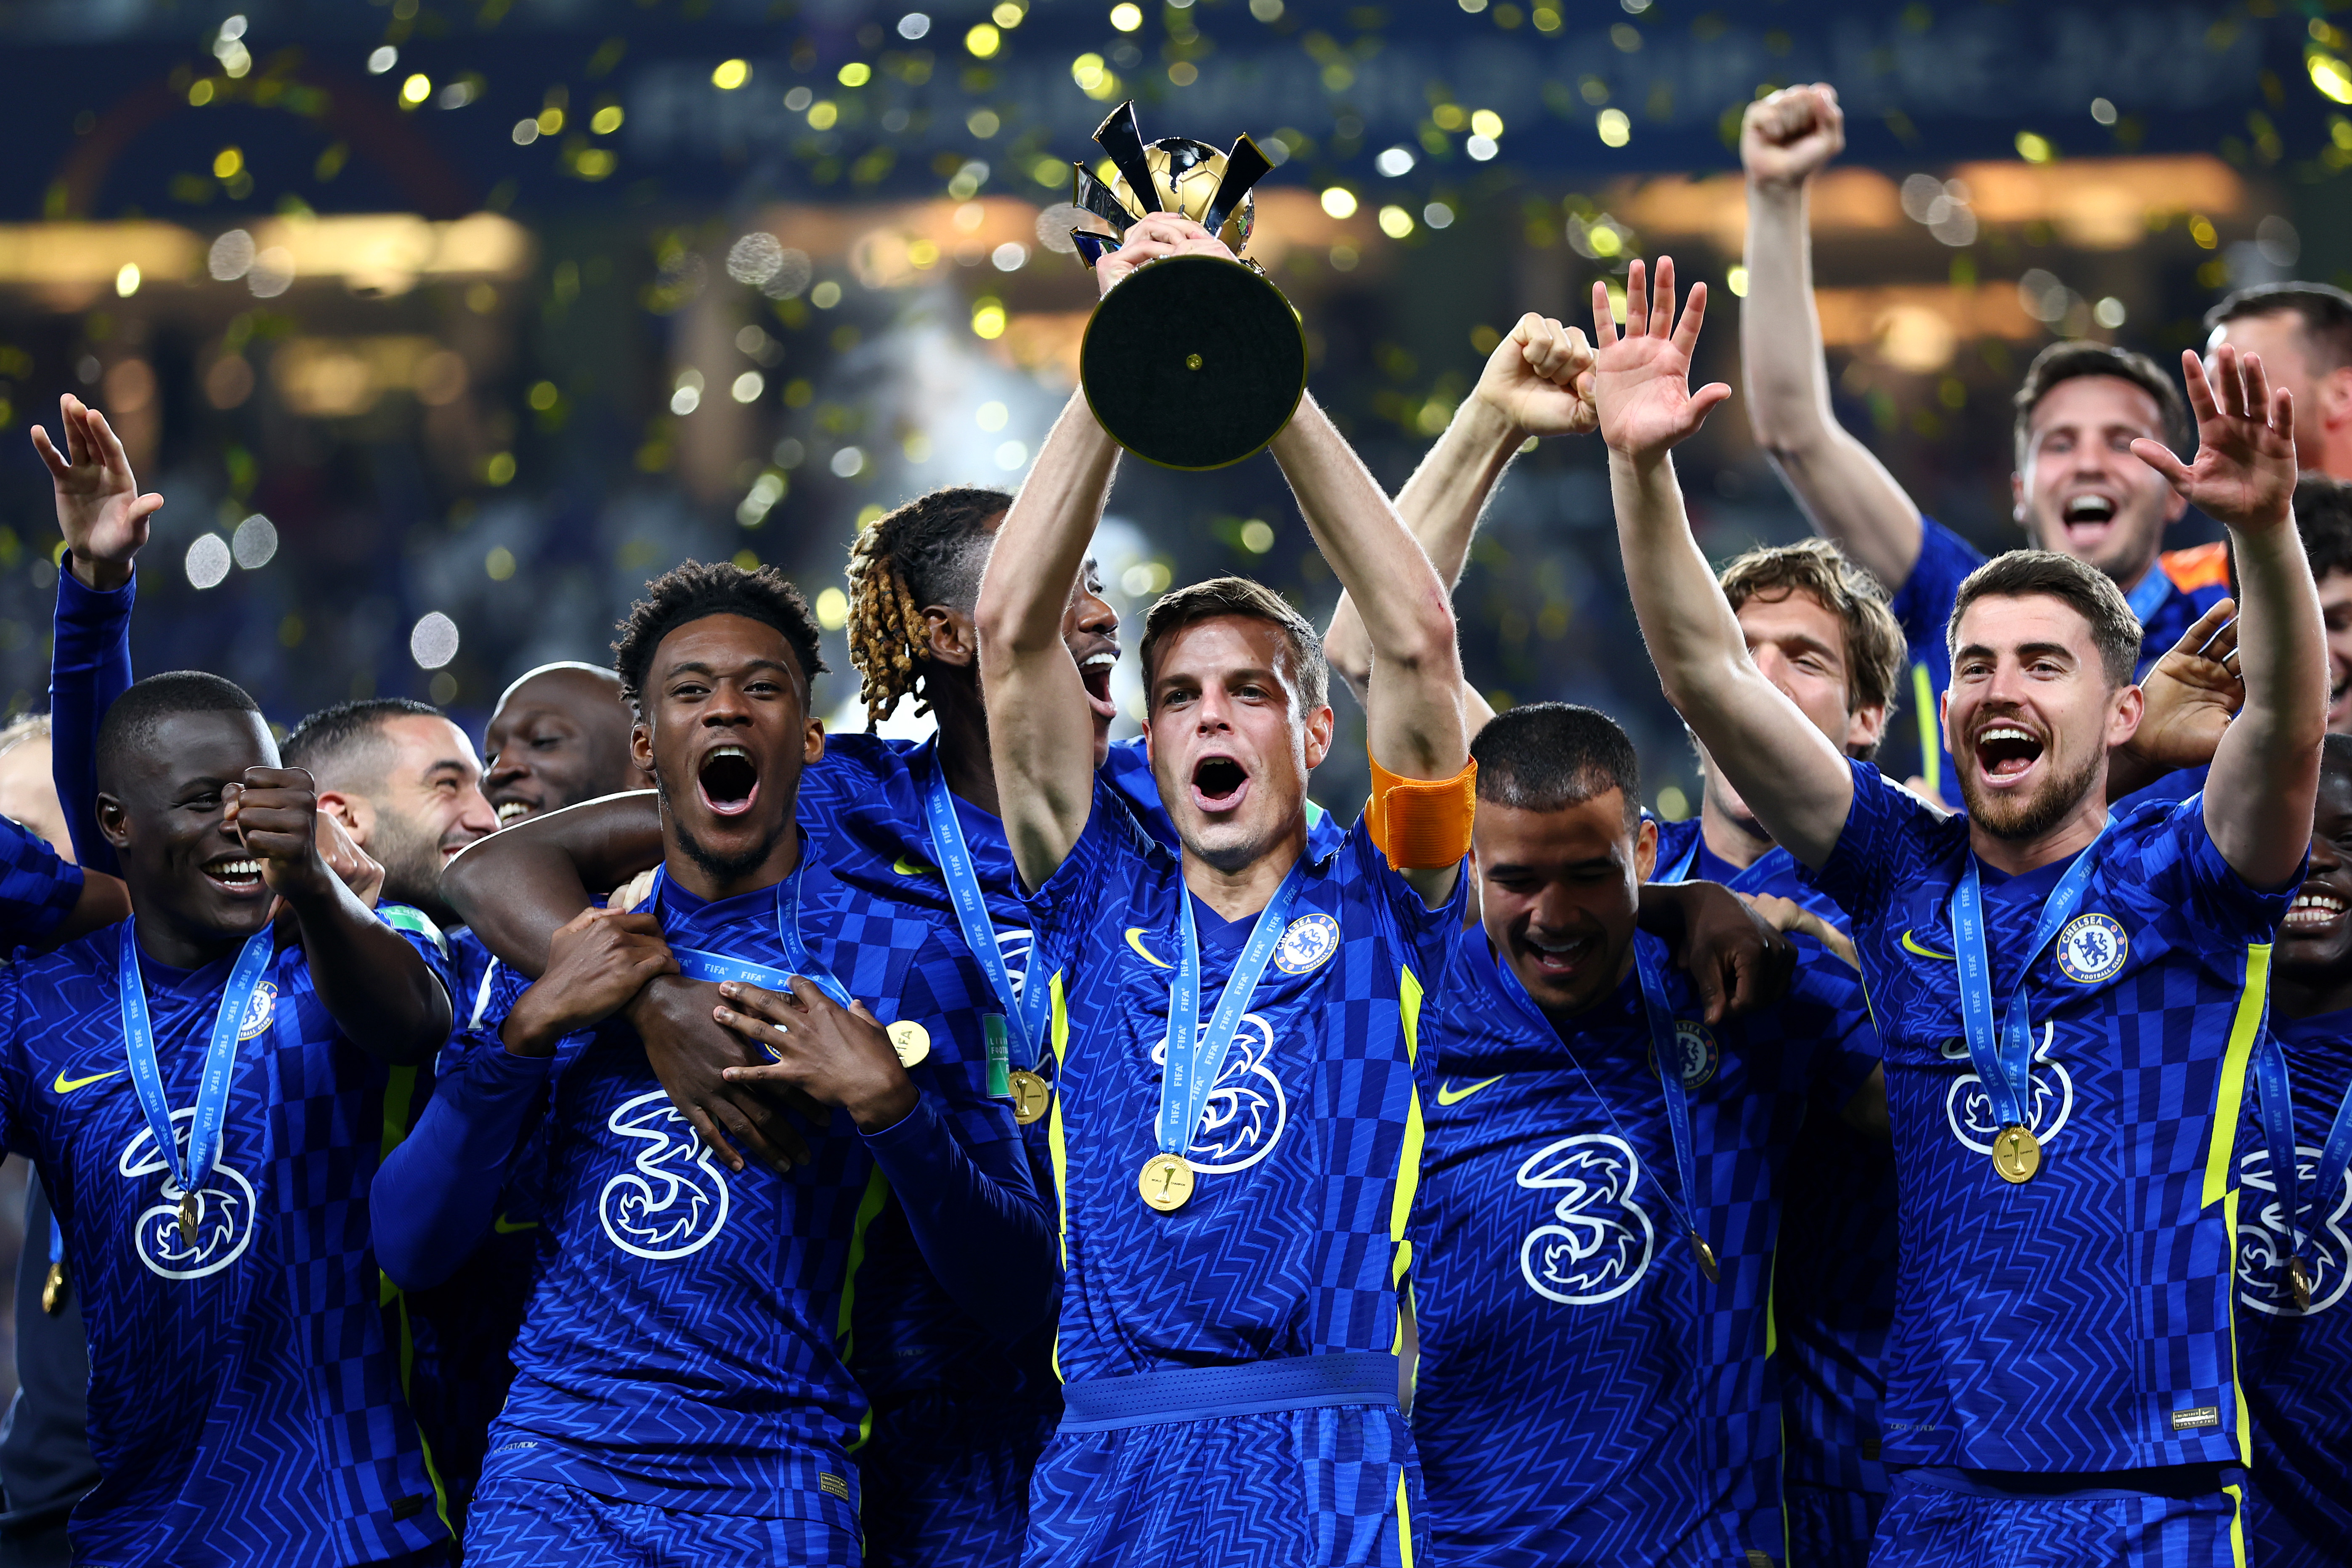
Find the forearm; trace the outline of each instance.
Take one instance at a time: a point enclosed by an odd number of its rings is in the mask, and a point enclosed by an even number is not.
[[[96,814],[95,744],[98,728],[108,708],[132,681],[129,633],[135,600],[135,583],[125,573],[121,586],[109,591],[90,588],[72,569],[60,573],[55,614],[50,693],[53,779],[79,865],[119,876],[120,865],[113,848],[98,831]]]
[[[471,846],[443,870],[441,894],[498,958],[534,979],[543,973],[552,933],[593,901],[593,889],[615,887],[662,860],[661,819],[656,793],[645,791],[593,801],[507,828]]]
[[[1637,460],[1612,449],[1610,459],[1612,486],[1628,585],[1640,626],[1664,693],[1776,840],[1806,865],[1820,866],[1832,847],[1852,802],[1852,777],[1843,755],[1782,693],[1761,676],[1747,655],[1745,636],[1693,535],[1669,458],[1664,455]]]
[[[383,921],[340,881],[331,878],[318,893],[289,900],[319,998],[341,1032],[362,1049],[394,1063],[412,1064],[429,1060],[449,1036],[452,1026],[451,1001],[439,979],[404,937]]]
[[[2231,546],[2239,584],[2238,656],[2245,690],[2245,703],[2217,748],[2205,795],[2207,822],[2218,847],[2238,874],[2257,887],[2274,887],[2294,874],[2303,862],[2316,790],[2319,746],[2325,731],[2329,682],[2321,611],[2306,559],[2292,525],[2257,530],[2231,529]]]
[[[1042,1321],[1051,1301],[1056,1268],[1053,1226],[1045,1205],[1030,1182],[1016,1142],[998,1146],[999,1158],[985,1165],[951,1135],[947,1120],[926,1096],[898,1122],[864,1140],[894,1192],[898,1193],[918,1247],[936,1279],[964,1311],[999,1340],[1013,1340]]]
[[[494,1035],[476,1030],[458,1070],[436,1082],[432,1100],[412,1131],[383,1163],[372,1184],[371,1223],[377,1260],[385,1274],[403,1289],[422,1289],[447,1279],[488,1232],[526,1121],[548,1077],[551,1058],[520,1057],[504,1050]]]
[[[1743,380],[1751,430],[1814,525],[1893,590],[1907,577],[1920,552],[1921,523],[1916,507],[1870,451],[1838,424],[1834,416],[1812,279],[1807,186],[1750,179],[1748,188],[1748,292],[1740,315]]]
[[[1449,591],[1459,580],[1480,517],[1502,475],[1526,438],[1525,432],[1475,394],[1465,402],[1394,500],[1395,511]],[[1372,660],[1372,646],[1351,596],[1342,594],[1325,639],[1326,656],[1332,667],[1361,701]]]

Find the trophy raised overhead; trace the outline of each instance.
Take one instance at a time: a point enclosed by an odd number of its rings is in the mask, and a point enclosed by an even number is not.
[[[1303,394],[1307,371],[1306,336],[1297,312],[1255,262],[1181,254],[1146,262],[1098,300],[1081,344],[1081,384],[1097,422],[1122,447],[1162,468],[1201,471],[1228,466],[1258,452],[1288,424]],[[1245,133],[1228,153],[1182,136],[1143,143],[1131,100],[1115,110],[1094,133],[1118,174],[1108,188],[1081,163],[1074,165],[1072,203],[1122,235],[1149,214],[1171,211],[1200,223],[1238,254],[1247,243],[1255,216],[1250,189],[1272,166]],[[1083,227],[1070,237],[1088,268],[1118,244],[1114,238]]]

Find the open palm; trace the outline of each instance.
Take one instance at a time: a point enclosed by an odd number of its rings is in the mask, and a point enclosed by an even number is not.
[[[2226,343],[2217,350],[2211,378],[2194,351],[2183,352],[2184,380],[2197,423],[2200,447],[2189,465],[2159,443],[2144,437],[2131,443],[2135,453],[2165,476],[2176,492],[2216,520],[2234,528],[2279,526],[2291,520],[2291,500],[2297,475],[2292,399],[2285,388],[2272,390],[2259,355],[2241,353]]]
[[[1706,285],[1694,285],[1679,323],[1674,314],[1674,268],[1671,258],[1659,258],[1654,296],[1648,291],[1644,263],[1634,260],[1627,276],[1625,335],[1619,337],[1603,283],[1594,284],[1593,301],[1597,358],[1594,384],[1601,431],[1609,447],[1634,458],[1654,457],[1682,442],[1697,430],[1711,409],[1731,395],[1727,384],[1712,383],[1693,393],[1687,384],[1693,353],[1704,315]]]
[[[65,446],[62,453],[38,425],[31,432],[34,445],[52,476],[58,526],[78,561],[125,568],[148,538],[151,516],[163,504],[160,494],[141,495],[123,446],[102,416],[68,394],[61,398],[60,419]]]

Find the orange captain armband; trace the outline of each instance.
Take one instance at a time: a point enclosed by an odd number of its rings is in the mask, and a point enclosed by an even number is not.
[[[1365,812],[1371,839],[1396,869],[1440,868],[1457,865],[1470,851],[1477,765],[1474,758],[1454,777],[1441,781],[1410,779],[1391,773],[1376,759],[1368,757],[1374,786]]]

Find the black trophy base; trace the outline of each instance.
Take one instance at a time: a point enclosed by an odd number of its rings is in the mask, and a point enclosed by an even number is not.
[[[1162,468],[1198,471],[1227,467],[1258,452],[1287,425],[1304,391],[1307,370],[1306,339],[1299,317],[1276,286],[1253,268],[1215,257],[1176,255],[1132,273],[1097,305],[1081,346],[1081,380],[1091,409],[1103,428],[1126,449]]]

